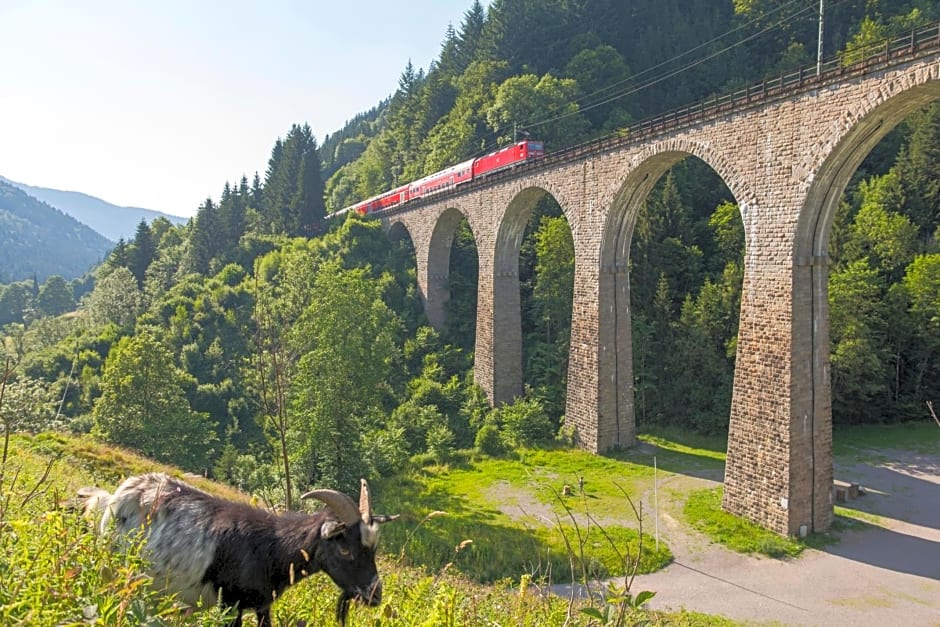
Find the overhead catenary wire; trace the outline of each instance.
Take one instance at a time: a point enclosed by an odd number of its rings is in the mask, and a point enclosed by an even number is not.
[[[633,82],[638,78],[677,61],[733,34],[740,30],[751,26],[773,15],[805,0],[793,0],[761,15],[741,24],[736,27],[676,55],[646,68],[622,80],[613,83],[584,96],[582,100],[587,101],[593,97],[611,90],[619,86]]]
[[[562,120],[642,91],[700,65],[784,25],[813,10],[812,6],[805,6],[792,14],[738,41],[723,48],[689,63],[648,80],[636,86],[584,107],[580,107],[575,111],[565,113],[533,122],[527,122],[519,125],[524,128],[533,128]],[[657,65],[660,67],[673,61],[668,60]],[[677,59],[684,55],[677,55]],[[708,44],[702,44],[699,48]],[[796,3],[791,1],[791,5]]]
[[[791,0],[769,11],[689,49],[644,69],[629,77],[597,90],[575,101],[578,106],[577,110],[534,121],[516,122],[516,126],[523,131],[566,119],[634,94],[639,93],[671,78],[711,60],[759,37],[795,21],[810,11],[816,12],[815,0]],[[701,58],[696,59],[674,69],[659,74],[637,85],[603,98],[599,101],[591,102],[593,98],[624,84],[632,83],[638,78],[670,65],[743,29],[750,27],[779,13],[799,5],[803,7],[750,35]],[[479,150],[464,156],[468,158],[484,154],[495,149],[500,145],[498,132],[492,132]],[[844,4],[847,0],[835,0],[834,5]]]

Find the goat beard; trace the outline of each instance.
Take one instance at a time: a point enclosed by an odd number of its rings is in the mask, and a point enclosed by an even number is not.
[[[340,626],[345,626],[350,603],[355,596],[345,591],[343,591],[338,598],[336,608],[336,619]]]

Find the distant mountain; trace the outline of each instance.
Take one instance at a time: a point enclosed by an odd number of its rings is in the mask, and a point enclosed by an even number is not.
[[[56,208],[93,229],[113,242],[123,238],[127,240],[133,239],[139,222],[144,219],[149,223],[159,217],[163,217],[175,224],[184,224],[188,219],[149,209],[117,206],[95,197],[83,193],[32,186],[12,181],[0,176],[1,181],[20,188],[32,196]]]
[[[80,277],[103,259],[113,247],[113,243],[95,231],[59,210],[29,195],[24,190],[0,180],[0,284],[35,277],[41,282],[52,275],[59,275],[68,280]]]

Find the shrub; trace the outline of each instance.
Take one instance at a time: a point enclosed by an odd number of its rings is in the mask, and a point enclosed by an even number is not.
[[[499,414],[502,424],[502,432],[505,442],[512,447],[530,447],[550,442],[553,437],[554,428],[551,420],[545,411],[542,403],[536,399],[519,398],[515,402],[500,409]]]
[[[481,453],[495,457],[501,456],[505,451],[498,427],[495,424],[489,423],[483,425],[477,433],[474,443],[474,447]]]

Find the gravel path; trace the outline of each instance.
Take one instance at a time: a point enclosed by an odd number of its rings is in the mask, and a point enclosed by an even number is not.
[[[657,592],[649,607],[673,610],[685,609],[724,616],[748,624],[770,624],[868,627],[873,626],[940,627],[940,450],[932,455],[880,450],[871,454],[870,461],[835,466],[837,478],[862,484],[867,494],[843,505],[875,516],[859,530],[843,531],[838,542],[821,550],[808,549],[796,560],[779,560],[741,555],[727,550],[680,524],[666,512],[660,514],[660,536],[674,552],[676,562],[656,573],[637,577],[632,591],[651,590]],[[675,487],[707,487],[715,482],[677,475],[670,480],[696,485]]]

